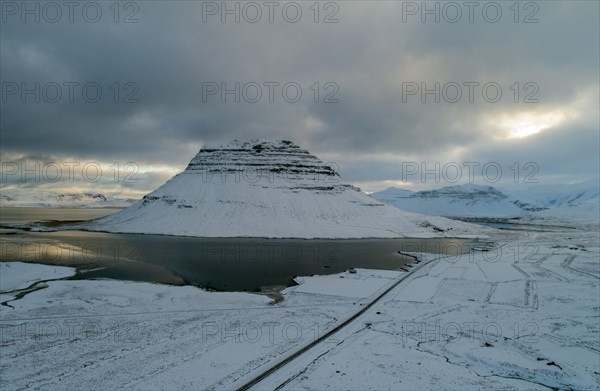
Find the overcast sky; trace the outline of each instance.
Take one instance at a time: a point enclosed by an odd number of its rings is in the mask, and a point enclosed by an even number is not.
[[[510,186],[529,186],[525,178],[547,184],[583,181],[599,177],[599,1],[477,2],[452,2],[349,1],[226,2],[174,1],[104,2],[80,2],[70,8],[62,2],[2,2],[0,35],[2,96],[0,148],[4,188],[18,186],[45,189],[71,189],[137,195],[153,190],[184,167],[204,143],[257,138],[289,139],[339,168],[342,178],[371,192],[394,186],[416,190],[472,181]],[[100,181],[81,180],[81,169],[92,162],[103,168]],[[33,174],[23,180],[14,170],[34,169],[40,163],[37,179]],[[55,168],[50,162],[63,166],[61,181],[53,182]],[[73,170],[74,182],[66,180],[70,163],[80,163]],[[134,182],[122,178],[134,172]]]

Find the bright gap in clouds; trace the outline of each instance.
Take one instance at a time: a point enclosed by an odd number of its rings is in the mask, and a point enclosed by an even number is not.
[[[538,133],[545,129],[556,126],[565,120],[566,114],[560,111],[545,112],[547,113],[524,112],[514,115],[506,115],[501,118],[497,126],[506,132],[506,138],[524,138]]]

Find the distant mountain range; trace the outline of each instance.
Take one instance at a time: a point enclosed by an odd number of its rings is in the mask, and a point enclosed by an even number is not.
[[[10,189],[0,191],[0,207],[115,207],[128,209],[100,221],[92,228],[111,231],[161,233],[197,236],[333,237],[389,237],[426,235],[434,227],[444,230],[450,227],[448,220],[416,215],[411,213],[457,218],[519,218],[570,221],[597,224],[600,220],[600,184],[598,180],[574,184],[536,185],[518,190],[502,190],[492,186],[466,184],[416,192],[392,187],[368,196],[352,185],[343,183],[339,174],[310,153],[287,141],[253,140],[245,142],[235,141],[223,146],[204,146],[183,172],[173,177],[163,186],[139,200],[117,198],[97,193],[63,193]]]
[[[134,203],[136,200],[115,198],[98,193],[61,193],[46,191],[40,191],[16,189],[8,189],[0,191],[0,206],[7,207],[103,207],[127,207]]]
[[[491,186],[485,186],[470,184],[445,187],[438,189],[414,192],[409,190],[392,187],[372,194],[373,199],[395,206],[400,209],[417,213],[453,217],[498,217],[509,218],[514,217],[547,218],[554,217],[564,219],[585,219],[591,221],[600,219],[600,204],[599,191],[600,185],[598,181],[591,181],[582,183],[558,185],[539,185],[516,191],[504,191]]]

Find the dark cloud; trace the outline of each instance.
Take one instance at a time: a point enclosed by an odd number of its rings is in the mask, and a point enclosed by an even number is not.
[[[145,167],[167,166],[182,169],[202,143],[251,138],[284,138],[293,140],[328,160],[338,161],[346,179],[359,182],[398,181],[398,161],[446,161],[477,159],[481,161],[540,161],[546,175],[598,176],[597,126],[599,26],[597,2],[536,2],[538,23],[521,23],[533,11],[522,2],[517,24],[508,3],[500,3],[504,14],[496,24],[485,21],[477,10],[472,24],[464,12],[459,22],[421,23],[418,16],[402,15],[407,2],[338,2],[337,23],[315,23],[308,3],[300,3],[304,14],[298,23],[287,23],[276,10],[274,23],[268,23],[266,14],[258,23],[221,23],[216,15],[203,22],[202,9],[206,2],[136,2],[138,23],[121,23],[133,9],[122,9],[116,24],[108,3],[99,2],[104,14],[99,23],[88,23],[76,12],[73,24],[64,16],[58,23],[21,23],[18,16],[2,15],[0,73],[4,92],[14,84],[38,82],[52,94],[51,82],[61,84],[63,96],[56,103],[34,102],[32,97],[8,96],[1,109],[0,136],[2,154],[47,155],[83,160],[134,161]],[[525,111],[544,113],[558,111],[571,113],[559,125],[523,139],[505,140],[494,121]],[[403,102],[403,83],[426,83],[431,89],[435,82],[461,84],[463,96],[459,103],[435,102],[430,95],[424,104],[418,94]],[[225,83],[232,89],[235,82],[261,84],[263,97],[258,103],[234,102],[230,94],[224,104],[218,94],[203,100],[204,83]],[[493,104],[485,100],[477,87],[473,104],[467,101],[465,82],[499,83],[503,98]],[[299,83],[304,94],[296,104],[284,101],[280,87],[289,82]],[[98,83],[103,95],[94,104],[85,100],[80,89],[86,83]],[[535,82],[537,103],[523,103],[526,82]],[[67,101],[65,82],[78,82],[73,102]],[[278,82],[273,103],[268,103],[266,82]],[[155,174],[160,180],[145,179],[145,188],[152,189],[165,175]],[[337,103],[323,103],[326,95],[333,92]],[[518,103],[514,103],[513,83],[519,83]],[[320,22],[335,9],[320,9]],[[318,102],[314,102],[314,82],[319,82]]]

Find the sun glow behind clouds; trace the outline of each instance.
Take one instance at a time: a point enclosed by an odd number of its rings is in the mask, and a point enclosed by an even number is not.
[[[506,132],[506,138],[524,138],[538,133],[545,129],[556,126],[565,120],[567,116],[564,112],[558,111],[553,111],[544,113],[524,112],[514,115],[504,115],[496,125]]]

